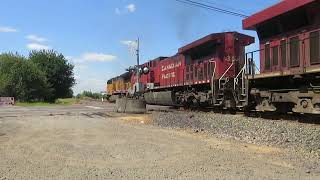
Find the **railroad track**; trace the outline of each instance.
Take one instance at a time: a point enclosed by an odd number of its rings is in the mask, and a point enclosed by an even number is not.
[[[194,107],[186,109],[182,107],[173,107],[155,106],[150,107],[152,108],[148,108],[148,111],[169,112],[194,112],[196,113],[211,112],[223,114],[236,115],[241,115],[254,118],[260,118],[270,120],[277,120],[292,121],[300,123],[315,124],[320,125],[320,115],[312,115],[302,114],[292,113],[284,114],[273,112],[269,112],[247,111],[240,111],[221,109],[212,108]]]

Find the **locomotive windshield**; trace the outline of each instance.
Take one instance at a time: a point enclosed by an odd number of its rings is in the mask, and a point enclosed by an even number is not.
[[[195,61],[196,60],[200,62],[208,59],[212,57],[218,57],[219,55],[219,50],[221,46],[220,43],[212,42],[213,41],[209,42],[208,42],[202,45],[192,49],[188,52],[186,56],[188,56],[187,60]]]

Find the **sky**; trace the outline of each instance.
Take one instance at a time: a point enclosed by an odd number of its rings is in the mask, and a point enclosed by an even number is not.
[[[141,63],[160,56],[170,56],[176,54],[179,47],[212,33],[226,31],[236,31],[254,36],[258,42],[255,31],[242,31],[242,18],[228,15],[179,3],[174,0],[22,0],[1,0],[0,23],[0,53],[9,52],[17,52],[27,57],[30,50],[51,49],[63,54],[75,67],[74,71],[76,80],[76,84],[73,89],[75,94],[88,90],[95,92],[104,91],[107,80],[124,72],[127,67],[135,65],[136,61],[133,51],[136,39],[140,37]],[[274,4],[280,1],[278,0],[195,0],[219,7],[250,15]],[[258,49],[257,43],[248,48],[248,50]]]

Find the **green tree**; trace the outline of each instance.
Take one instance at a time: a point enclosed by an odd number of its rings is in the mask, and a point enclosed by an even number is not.
[[[65,98],[72,97],[73,93],[72,88],[75,83],[75,80],[73,72],[74,66],[67,61],[63,55],[52,50],[43,50],[41,51],[32,51],[29,56],[29,60],[35,64],[36,64],[38,68],[42,70],[45,74],[49,84],[50,88],[52,88],[52,96],[46,101],[54,101],[59,98]]]
[[[45,75],[42,71],[37,68],[37,66],[22,56],[17,54],[8,53],[0,55],[0,96],[7,96],[14,97],[21,101],[40,101],[46,98],[50,98],[51,93],[51,89],[50,89]]]
[[[100,98],[105,97],[100,93],[94,93],[90,91],[83,91],[83,92],[77,95],[76,97],[79,98],[84,98],[86,97],[94,99],[102,99]]]

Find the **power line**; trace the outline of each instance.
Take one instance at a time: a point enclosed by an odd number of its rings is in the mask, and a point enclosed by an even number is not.
[[[203,2],[201,3],[204,3],[220,7],[220,8],[227,9],[230,11],[231,11],[244,14],[244,15],[248,13],[247,12],[243,10],[232,7],[225,4],[218,3],[214,0],[198,0]]]
[[[214,6],[203,3],[198,2],[191,0],[183,0],[185,1],[191,5],[196,5],[196,6],[204,8],[226,14],[240,17],[245,18],[249,17],[249,16],[239,13],[229,10],[224,9]]]
[[[240,17],[245,18],[249,17],[246,15],[235,12],[228,10],[212,6],[202,3],[197,2],[190,0],[175,0],[177,1],[181,3],[182,3],[198,7],[206,9],[211,10],[222,13],[226,14]]]
[[[202,8],[218,12],[226,14],[240,17],[245,18],[249,17],[249,16],[239,13],[224,9],[216,7],[202,3],[197,2],[190,0],[175,0],[175,1],[186,4]]]

